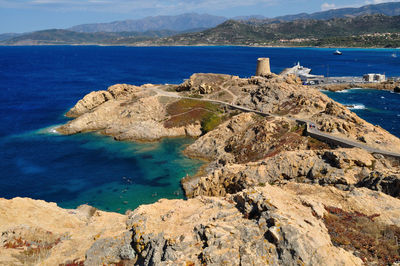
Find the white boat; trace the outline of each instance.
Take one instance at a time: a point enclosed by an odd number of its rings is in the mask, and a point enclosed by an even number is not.
[[[393,58],[397,58],[397,54],[395,53],[394,53],[390,56]]]
[[[337,49],[333,54],[336,55],[342,55],[342,52]]]

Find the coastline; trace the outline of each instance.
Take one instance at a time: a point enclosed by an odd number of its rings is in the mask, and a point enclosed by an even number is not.
[[[310,85],[313,87],[321,90],[325,90],[334,92],[341,91],[349,89],[358,88],[366,89],[381,90],[385,90],[399,93],[400,91],[396,91],[396,90],[400,90],[400,82],[381,82],[377,83],[348,83],[334,84]]]
[[[376,46],[366,47],[344,46],[301,46],[269,45],[255,45],[233,44],[204,44],[184,45],[178,44],[174,45],[168,44],[157,44],[159,45],[151,44],[147,45],[141,44],[101,44],[97,43],[77,44],[53,44],[49,43],[47,44],[14,44],[10,45],[4,44],[0,44],[0,47],[20,47],[53,46],[88,46],[111,47],[237,47],[260,48],[300,48],[323,49],[355,49],[366,50],[370,49],[377,50],[399,50],[400,47],[393,48],[382,47]]]
[[[180,265],[224,264],[289,265],[301,262],[306,264],[361,265],[366,261],[373,263],[391,263],[397,260],[396,238],[400,230],[400,195],[396,187],[400,179],[400,167],[397,159],[354,147],[342,147],[328,143],[329,139],[344,138],[370,147],[400,152],[400,139],[379,127],[370,124],[314,88],[301,85],[301,81],[293,76],[279,76],[271,73],[250,78],[219,74],[204,74],[200,73],[173,87],[147,84],[140,87],[126,84],[118,84],[101,91],[92,92],[83,97],[66,115],[75,119],[58,128],[58,132],[68,135],[84,132],[99,132],[119,140],[140,141],[144,135],[149,141],[181,135],[192,135],[198,138],[181,153],[210,159],[199,170],[197,174],[181,180],[188,200],[173,200],[161,199],[155,203],[140,206],[124,215],[100,211],[84,204],[75,210],[61,209],[54,204],[28,199],[15,198],[11,200],[0,199],[0,229],[2,243],[0,261],[9,264],[30,261],[44,265],[67,264],[89,265],[114,264],[153,265],[169,264]],[[331,137],[325,142],[308,135],[306,131]],[[379,228],[379,233],[359,230],[360,225],[367,228]],[[362,246],[367,244],[375,248],[372,252]],[[379,239],[378,245],[369,239]]]

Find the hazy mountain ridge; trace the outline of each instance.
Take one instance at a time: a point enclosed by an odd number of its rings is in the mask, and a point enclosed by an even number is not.
[[[272,19],[264,19],[260,16],[237,17],[237,20],[232,20],[224,21],[227,18],[192,13],[175,16],[167,16],[149,17],[141,20],[121,21],[110,23],[81,25],[72,28],[78,30],[85,30],[90,31],[101,30],[101,32],[83,32],[68,30],[47,30],[17,35],[11,34],[0,35],[0,44],[8,45],[73,44],[135,45],[257,45],[290,46],[337,46],[360,47],[400,47],[400,21],[399,16],[390,16],[396,14],[400,14],[400,3],[385,3],[376,5],[370,5],[359,8],[348,8],[332,10],[310,14],[302,14],[279,17]],[[182,29],[187,28],[183,31],[177,31],[169,29],[157,30],[142,30],[159,27],[173,27]],[[354,16],[358,14],[377,12],[386,13],[387,15],[381,14]],[[130,27],[136,27],[137,31],[119,31]],[[209,27],[219,20],[224,22],[213,28]],[[339,16],[334,18],[326,19],[330,16]],[[319,19],[306,19],[310,17]],[[121,32],[110,32],[113,30]],[[292,21],[289,20],[299,18]]]
[[[291,22],[286,22],[271,24],[251,24],[230,20],[214,28],[198,33],[191,33],[168,37],[157,40],[158,44],[167,45],[196,45],[200,44],[213,45],[283,45],[296,43],[300,45],[315,46],[320,45],[321,40],[331,38],[331,44],[325,43],[326,46],[335,45],[334,37],[345,37],[358,36],[367,34],[386,33],[391,33],[395,34],[400,33],[400,16],[395,16],[391,17],[382,15],[367,15],[354,18],[344,18],[325,20],[298,20]],[[396,34],[395,38],[399,38]]]
[[[109,23],[98,23],[77,25],[68,29],[69,30],[79,32],[121,32],[125,31],[132,32],[142,32],[158,30],[186,31],[188,30],[202,28],[212,28],[227,20],[227,18],[205,14],[189,13],[175,16],[162,16],[148,17],[136,20],[130,20],[116,21]]]
[[[114,45],[123,44],[128,44],[143,41],[175,35],[183,32],[179,32],[168,30],[164,30],[140,32],[106,32],[86,33],[60,29],[51,29],[24,34],[19,36],[3,40],[0,40],[0,44],[13,45],[22,45],[59,44],[116,44]]]
[[[3,33],[5,34],[0,34],[0,42],[3,41],[16,37],[21,35],[22,34],[14,33]]]
[[[400,15],[400,2],[390,2],[386,3],[366,5],[361,7],[355,8],[344,8],[332,9],[325,11],[317,12],[309,14],[307,13],[302,13],[275,17],[273,20],[292,21],[302,19],[307,19],[326,20],[335,18],[356,17],[364,15],[382,14],[388,16],[396,16]],[[272,20],[267,18],[266,20]]]

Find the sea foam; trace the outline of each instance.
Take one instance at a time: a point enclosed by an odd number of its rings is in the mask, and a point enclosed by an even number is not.
[[[348,109],[355,110],[362,110],[366,109],[365,105],[361,104],[350,104],[350,107],[349,105]]]

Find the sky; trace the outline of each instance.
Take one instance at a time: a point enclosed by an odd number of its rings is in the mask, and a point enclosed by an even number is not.
[[[273,17],[304,12],[311,13],[335,8],[350,7],[358,7],[363,5],[390,2],[386,0],[0,0],[0,33],[8,33],[13,32],[20,33],[46,29],[65,28],[81,24],[107,22],[129,19],[140,19],[148,16],[167,15],[175,15],[194,12],[202,14],[204,13],[228,17],[255,15],[262,15],[268,17]],[[399,2],[399,0],[391,2]]]

